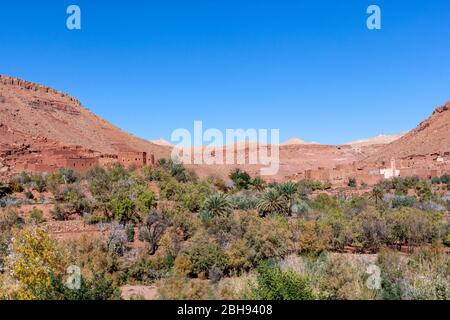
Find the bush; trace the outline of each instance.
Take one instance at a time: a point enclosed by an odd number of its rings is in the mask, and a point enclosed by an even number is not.
[[[315,221],[293,221],[289,226],[292,235],[293,251],[300,253],[308,253],[312,254],[317,255],[326,250],[327,250],[330,245],[332,238],[332,230],[329,226],[319,223]]]
[[[40,224],[46,221],[44,217],[43,211],[34,207],[29,214],[28,221],[32,224]]]
[[[134,259],[130,263],[126,265],[126,269],[122,279],[122,283],[132,283],[136,282],[143,285],[150,285],[155,283],[155,281],[159,280],[168,276],[174,264],[172,257],[153,259],[144,254],[143,254]]]
[[[403,196],[395,196],[392,200],[391,204],[392,208],[407,207],[413,207],[416,203],[416,199],[415,197]]]
[[[390,214],[387,219],[388,227],[390,234],[389,239],[391,243],[396,243],[412,245],[422,245],[438,239],[443,235],[443,229],[440,216],[427,213],[415,208],[402,208]]]
[[[231,206],[235,209],[246,210],[252,210],[256,209],[258,201],[258,198],[254,195],[239,194],[236,194],[231,196],[230,197]]]
[[[352,188],[356,188],[357,186],[357,182],[355,178],[349,178],[348,181],[347,185]]]
[[[0,230],[9,230],[13,228],[14,227],[19,227],[23,225],[24,224],[24,220],[22,219],[17,211],[10,208],[7,208],[7,209],[2,212],[4,213],[0,213]]]
[[[386,243],[389,232],[386,222],[378,211],[367,211],[357,216],[354,220],[354,233],[358,244],[362,246],[362,248],[370,250],[374,252],[378,250],[382,245]]]
[[[209,281],[200,279],[189,279],[185,277],[175,275],[161,281],[158,285],[158,292],[162,300],[203,300],[214,299],[213,294],[210,286]]]
[[[221,248],[217,245],[215,241],[204,234],[200,233],[192,238],[185,249],[181,253],[190,263],[192,267],[192,274],[197,275],[203,274],[206,276],[210,276],[212,268],[221,270],[225,270],[226,264],[225,254]]]
[[[255,264],[260,261],[270,258],[280,258],[286,255],[289,251],[291,236],[289,230],[287,218],[277,216],[273,217],[263,218],[258,217],[252,214],[248,214],[240,218],[240,228],[243,233],[240,237],[245,240],[250,249],[249,254],[251,263]]]
[[[107,245],[110,252],[117,255],[122,256],[125,252],[127,248],[126,245],[127,241],[127,237],[124,226],[117,223],[113,223],[109,232],[108,237]]]
[[[91,193],[98,201],[103,202],[108,202],[112,193],[112,188],[113,186],[112,181],[107,171],[103,168],[98,166],[94,166],[86,173],[86,177],[89,187]]]
[[[26,199],[32,200],[33,198],[34,200],[34,196],[32,192],[28,191],[27,190],[24,194]]]
[[[66,207],[56,204],[53,209],[53,210],[50,211],[52,218],[57,221],[64,221],[68,220],[71,214],[69,210],[68,211]]]
[[[150,255],[155,254],[159,246],[159,242],[168,226],[166,222],[163,218],[162,215],[155,211],[152,211],[145,219],[144,223],[139,229],[139,240],[147,242],[148,246],[148,251]]]
[[[307,279],[291,270],[284,272],[276,265],[268,263],[263,263],[258,267],[257,272],[256,286],[253,287],[250,296],[251,299],[258,300],[314,300],[315,296],[311,287]]]
[[[21,300],[37,299],[35,288],[41,288],[41,290],[51,290],[52,275],[61,275],[63,272],[62,257],[57,248],[56,244],[44,230],[34,227],[25,229],[17,230],[13,234],[11,246],[11,254],[7,257],[6,269],[13,279],[18,283],[14,294],[14,298]]]
[[[235,186],[238,190],[248,189],[251,186],[252,180],[250,176],[247,172],[243,171],[240,169],[236,169],[232,170],[229,176],[230,178],[233,182]]]
[[[9,182],[9,187],[12,191],[12,192],[16,193],[20,193],[24,191],[24,189],[22,185],[18,181],[14,180],[13,180]]]
[[[148,191],[143,188],[139,187],[136,192],[136,207],[137,209],[141,214],[143,216],[148,213],[152,209],[156,207],[156,197],[154,193],[150,191]]]
[[[80,282],[80,288],[75,290],[68,288],[62,277],[51,274],[50,286],[41,285],[32,289],[33,293],[34,299],[39,300],[81,300],[85,301],[90,300],[100,301],[105,300],[121,300],[121,294],[119,288],[112,280],[107,278],[104,274],[95,274],[90,280],[81,275]]]
[[[42,193],[46,191],[47,189],[47,185],[45,176],[42,174],[35,174],[31,176],[31,182],[32,188],[40,193]]]
[[[135,232],[135,225],[132,223],[127,223],[125,227],[125,230],[128,243],[129,242],[134,242]]]
[[[0,198],[2,198],[8,194],[11,194],[12,192],[12,191],[9,185],[1,185],[0,183]]]

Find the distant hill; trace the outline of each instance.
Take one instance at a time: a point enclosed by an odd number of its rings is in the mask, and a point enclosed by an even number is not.
[[[379,144],[388,144],[397,140],[404,136],[404,134],[390,135],[388,135],[382,134],[372,138],[358,140],[346,143],[343,145],[349,145],[358,147],[369,146]]]
[[[282,146],[297,145],[313,144],[317,144],[319,143],[311,142],[307,142],[301,139],[293,137],[293,138],[288,139],[288,140],[281,144]]]
[[[168,141],[162,138],[161,138],[157,140],[151,140],[150,142],[157,145],[162,146],[169,147],[173,147],[174,145]]]

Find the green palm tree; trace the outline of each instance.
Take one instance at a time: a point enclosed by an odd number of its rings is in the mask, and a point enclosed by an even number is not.
[[[266,182],[260,177],[258,176],[254,178],[251,183],[252,185],[252,189],[256,190],[257,191],[263,191],[266,185]]]
[[[289,207],[288,210],[288,214],[291,215],[292,211],[292,207],[296,198],[297,198],[298,194],[298,184],[290,181],[288,181],[278,186],[278,190],[281,195],[285,198],[287,202]]]
[[[378,186],[374,187],[371,193],[370,198],[375,201],[375,204],[378,205],[378,203],[382,201],[384,196],[383,190],[379,187]]]
[[[287,205],[286,199],[277,189],[273,188],[269,188],[265,190],[257,204],[257,210],[261,216],[265,216],[268,214],[277,213],[282,214],[286,213]]]
[[[203,210],[201,211],[208,213],[210,217],[219,216],[229,216],[232,212],[232,206],[228,196],[222,193],[218,193],[208,197],[205,201],[203,206]]]

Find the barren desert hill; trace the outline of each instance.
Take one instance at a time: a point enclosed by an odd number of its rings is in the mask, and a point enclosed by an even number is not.
[[[370,155],[364,162],[370,163],[374,163],[382,161],[387,161],[392,158],[397,159],[426,155],[437,154],[442,154],[450,151],[450,102],[447,102],[446,104],[434,110],[431,116],[422,122],[414,129],[409,132],[399,139],[383,147],[377,152]]]
[[[370,138],[353,141],[345,143],[343,144],[346,145],[350,145],[356,147],[364,147],[374,145],[388,144],[397,140],[404,136],[404,134],[395,134],[391,135],[387,134],[380,134],[380,135]]]
[[[170,149],[139,138],[122,130],[83,107],[79,101],[69,95],[45,86],[15,78],[0,75],[0,123],[8,126],[9,130],[33,137],[42,137],[66,145],[76,145],[107,154],[114,154],[120,149],[130,149],[138,151],[145,151],[156,156],[166,156],[170,155]]]

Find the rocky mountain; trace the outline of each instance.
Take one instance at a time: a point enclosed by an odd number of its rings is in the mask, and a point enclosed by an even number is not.
[[[123,131],[85,108],[78,100],[64,93],[42,85],[6,76],[0,76],[0,124],[7,125],[9,132],[18,132],[22,135],[27,135],[31,137],[40,137],[66,145],[75,145],[107,154],[114,154],[120,149],[129,149],[151,153],[157,156],[165,156],[169,154],[170,148],[154,144]]]
[[[398,159],[402,158],[434,154],[441,154],[446,152],[450,152],[450,102],[447,102],[446,104],[436,109],[429,118],[422,122],[414,129],[409,132],[399,139],[394,141],[370,156],[364,161],[368,162],[374,162],[385,161],[394,158]]]

